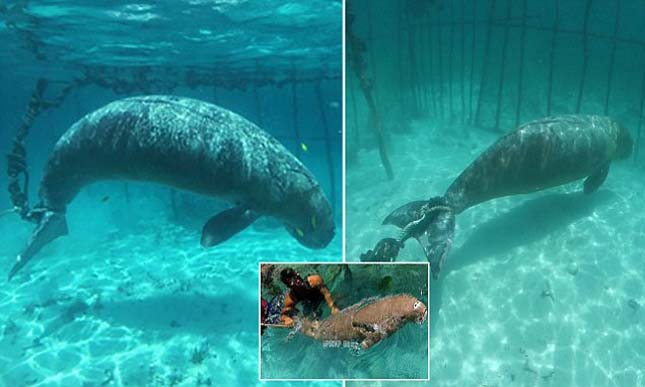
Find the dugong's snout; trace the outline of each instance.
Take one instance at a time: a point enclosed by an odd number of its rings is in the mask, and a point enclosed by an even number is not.
[[[327,246],[335,236],[335,226],[332,208],[330,203],[321,191],[316,191],[307,199],[305,207],[308,211],[302,211],[294,216],[291,220],[285,223],[285,227],[290,234],[303,245],[312,249],[321,249]]]
[[[318,215],[312,215],[309,221],[309,224],[305,223],[299,226],[295,226],[290,224],[285,224],[285,227],[290,234],[303,245],[312,249],[321,249],[326,247],[334,237],[335,233],[335,226],[331,217],[331,223],[324,219],[324,224],[319,224]]]
[[[37,254],[44,246],[61,236],[66,235],[68,231],[65,216],[63,213],[51,211],[44,211],[36,228],[33,232],[25,248],[18,256],[14,265],[8,275],[8,280],[11,280],[15,274],[29,262],[31,258]]]

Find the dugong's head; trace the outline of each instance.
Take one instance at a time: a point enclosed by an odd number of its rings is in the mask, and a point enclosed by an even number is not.
[[[401,295],[394,296],[388,301],[391,303],[392,313],[393,314],[400,316],[409,321],[413,321],[419,324],[423,323],[427,316],[427,308],[419,299],[407,294],[403,294]]]
[[[626,128],[616,121],[612,121],[612,124],[617,133],[616,148],[614,158],[617,159],[622,159],[627,158],[631,155],[633,147],[633,141],[629,132]]]
[[[285,223],[285,227],[290,234],[303,245],[309,248],[316,249],[321,249],[327,246],[333,238],[335,234],[335,226],[331,204],[325,196],[320,187],[316,187],[307,194],[294,199],[292,202],[294,211]]]

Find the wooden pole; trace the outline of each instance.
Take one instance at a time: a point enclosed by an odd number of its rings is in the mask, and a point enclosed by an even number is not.
[[[377,84],[376,64],[377,62],[374,57],[377,45],[375,45],[374,38],[372,16],[372,8],[375,3],[371,1],[366,7],[368,25],[368,52],[369,62],[371,66],[371,75],[372,85]],[[376,91],[372,88],[372,94],[375,101],[379,99]]]
[[[486,36],[485,46],[484,50],[483,55],[482,71],[480,77],[480,84],[477,107],[474,119],[474,124],[476,124],[480,116],[483,101],[483,95],[484,87],[488,77],[488,70],[491,38],[493,23],[495,12],[496,0],[491,0],[490,4],[489,13],[489,18]]]
[[[607,115],[609,114],[609,101],[611,90],[611,85],[613,78],[614,67],[615,59],[615,55],[617,44],[616,39],[618,31],[619,26],[619,22],[621,2],[620,0],[616,0],[615,21],[614,27],[611,53],[608,74],[607,85],[607,89],[605,97],[604,110],[604,114]]]
[[[577,100],[576,105],[576,113],[579,113],[581,109],[582,97],[584,92],[586,76],[588,65],[589,50],[588,43],[588,27],[592,0],[587,0],[585,9],[585,13],[582,38],[583,40],[583,63],[581,73],[580,87],[579,87]]]
[[[549,78],[547,84],[548,89],[547,92],[547,116],[550,116],[552,111],[552,103],[553,81],[554,66],[555,54],[558,32],[559,26],[559,0],[554,0],[555,10],[555,15],[553,27],[553,33],[552,37],[550,55],[549,74]]]
[[[517,101],[515,123],[515,128],[519,125],[521,117],[522,97],[523,83],[524,63],[525,41],[526,26],[527,8],[527,0],[524,0],[523,3],[522,24],[520,40],[520,62],[519,67]]]
[[[506,61],[509,34],[510,28],[507,23],[504,34],[503,44],[502,51],[501,66],[497,96],[496,110],[495,123],[495,128],[498,129],[500,128],[500,116],[502,108],[502,100],[504,80]],[[509,0],[507,0],[507,5],[506,20],[510,19],[512,7],[512,2]]]
[[[346,13],[347,26],[345,31],[346,35],[346,46],[347,60],[359,81],[360,87],[366,101],[374,132],[378,142],[379,155],[388,179],[391,180],[394,178],[393,171],[387,155],[386,145],[382,127],[372,92],[372,82],[367,73],[367,65],[364,59],[363,54],[366,48],[364,42],[357,38],[351,28],[354,17],[351,12],[349,4],[345,7]]]

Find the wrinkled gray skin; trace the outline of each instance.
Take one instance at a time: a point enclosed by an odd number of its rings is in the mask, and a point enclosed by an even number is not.
[[[601,116],[581,115],[566,115],[546,118],[522,125],[516,130],[500,138],[467,167],[454,181],[443,196],[433,198],[429,201],[415,201],[398,208],[385,219],[384,224],[392,224],[404,229],[403,241],[412,237],[419,240],[431,265],[433,276],[437,278],[452,243],[454,231],[455,216],[469,208],[483,202],[500,197],[534,192],[585,178],[584,193],[593,193],[605,181],[611,160],[628,158],[632,150],[632,140],[627,130],[611,118]]]
[[[126,179],[155,182],[233,202],[249,209],[240,213],[272,216],[282,220],[290,234],[304,245],[311,248],[324,248],[333,237],[335,228],[330,204],[311,172],[273,137],[242,117],[225,109],[198,100],[168,96],[146,96],[118,100],[84,117],[72,126],[59,140],[47,162],[39,191],[40,202],[33,211],[43,214],[25,250],[19,255],[9,279],[42,247],[59,236],[66,234],[65,209],[83,187],[95,181],[109,179]],[[256,218],[247,216],[250,222]]]

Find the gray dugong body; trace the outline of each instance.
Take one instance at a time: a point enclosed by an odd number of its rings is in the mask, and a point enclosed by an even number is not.
[[[525,124],[499,139],[470,164],[453,182],[443,196],[433,198],[428,201],[417,201],[406,204],[393,212],[384,220],[384,224],[393,224],[403,229],[401,242],[412,237],[418,239],[424,249],[436,279],[452,243],[456,215],[477,204],[500,197],[511,195],[529,193],[571,182],[585,177],[584,193],[592,193],[603,183],[608,173],[611,161],[628,157],[631,153],[632,141],[628,131],[620,124],[608,117],[588,115],[566,115],[546,118]]]
[[[311,248],[324,248],[333,237],[335,228],[331,206],[319,184],[308,169],[273,137],[237,114],[208,103],[192,99],[167,96],[143,96],[115,101],[80,119],[60,138],[46,164],[39,192],[40,202],[32,212],[37,214],[38,225],[10,274],[9,279],[44,245],[67,232],[64,214],[66,207],[84,186],[98,180],[111,179],[127,179],[156,182],[233,202],[239,206],[214,216],[203,229],[202,244],[208,246],[221,242],[250,224],[260,215],[273,216],[283,221],[288,231],[302,244]]]

